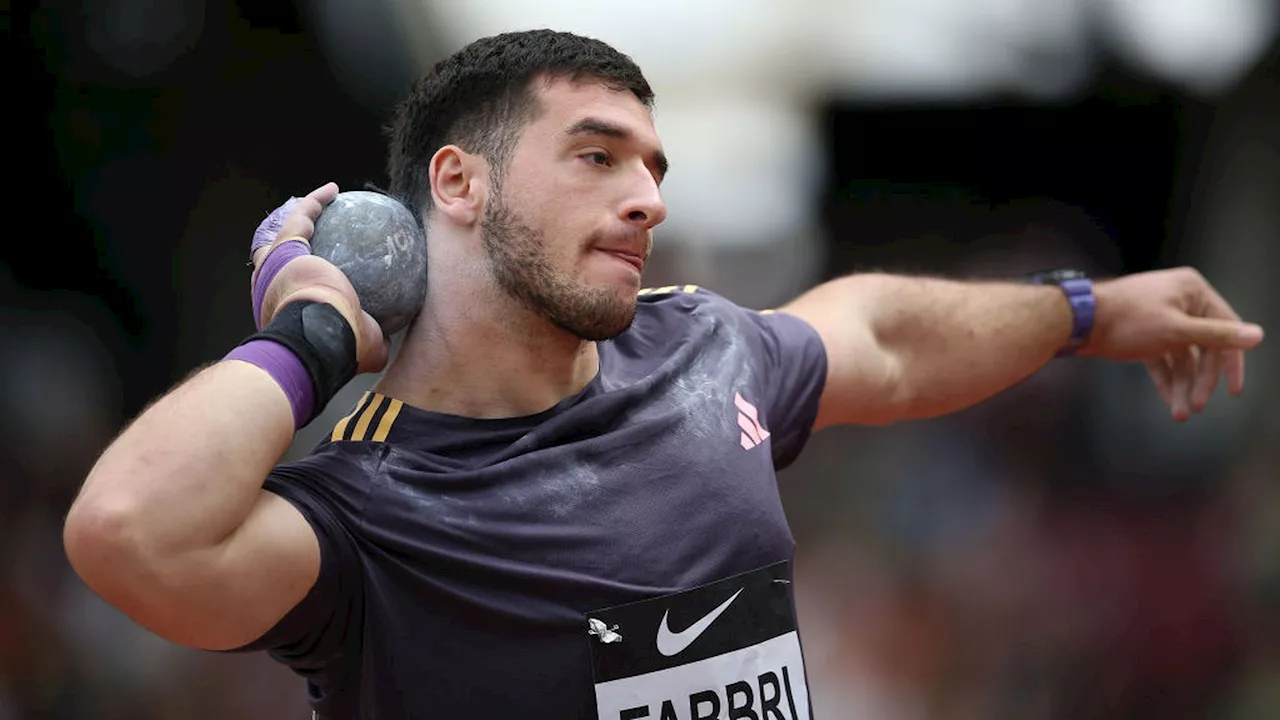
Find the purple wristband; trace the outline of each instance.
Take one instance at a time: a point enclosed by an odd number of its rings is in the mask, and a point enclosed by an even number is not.
[[[277,237],[284,221],[300,201],[295,197],[291,197],[284,204],[273,211],[263,220],[255,231],[251,243],[250,259],[258,249],[269,246]]]
[[[254,281],[252,291],[252,306],[255,328],[261,331],[262,327],[261,312],[266,292],[272,281],[282,268],[290,261],[298,257],[310,254],[310,249],[306,242],[299,240],[290,240],[279,245],[268,254],[257,274]]]
[[[278,343],[263,338],[247,342],[237,347],[225,356],[222,360],[238,360],[250,363],[266,371],[282,388],[291,406],[295,423],[295,430],[300,429],[311,417],[314,407],[315,393],[312,381],[304,365],[293,352]]]

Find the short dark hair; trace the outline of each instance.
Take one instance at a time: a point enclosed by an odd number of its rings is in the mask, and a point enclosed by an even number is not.
[[[653,92],[633,59],[601,41],[564,32],[534,30],[501,34],[477,40],[440,62],[414,83],[408,96],[398,105],[389,132],[388,173],[391,193],[420,215],[432,204],[428,166],[431,157],[444,145],[453,144],[488,159],[498,181],[524,126],[537,115],[537,97],[533,87],[534,78],[582,80],[596,80],[618,91],[630,91],[648,108],[652,108]]]

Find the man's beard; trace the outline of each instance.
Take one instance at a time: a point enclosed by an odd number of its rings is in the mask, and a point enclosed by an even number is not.
[[[491,271],[502,289],[532,312],[546,318],[555,325],[584,340],[601,341],[615,337],[629,328],[634,318],[637,303],[619,297],[615,288],[583,288],[552,267],[546,254],[546,239],[541,232],[523,223],[502,201],[500,197],[495,196],[486,209],[481,235]]]

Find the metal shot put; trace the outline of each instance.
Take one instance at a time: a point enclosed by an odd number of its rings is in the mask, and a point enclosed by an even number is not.
[[[694,284],[642,289],[642,274],[667,209],[661,189],[669,164],[652,112],[654,93],[634,61],[601,41],[539,29],[481,38],[439,63],[416,82],[394,116],[387,162],[391,193],[430,234],[430,260],[370,217],[407,228],[378,202],[350,209],[334,184],[323,185],[272,213],[251,240],[254,334],[148,406],[102,454],[65,519],[64,540],[70,563],[89,587],[150,631],[185,646],[223,652],[265,652],[298,673],[317,718],[594,720],[824,717],[810,701],[795,609],[795,544],[777,487],[777,471],[793,463],[815,431],[842,424],[878,425],[941,416],[981,403],[1067,355],[1144,364],[1176,421],[1203,410],[1221,377],[1233,395],[1244,390],[1244,355],[1264,340],[1199,273],[1185,267],[1094,282],[1068,269],[1000,283],[861,273],[821,283],[774,311],[756,311]],[[359,372],[382,373],[372,388],[305,458],[281,462],[296,435]],[[408,321],[400,351],[388,362],[387,330]],[[433,304],[409,320],[425,301],[411,279],[425,272]]]
[[[276,242],[299,241],[296,246],[280,248],[285,258],[275,257],[275,263],[253,277],[255,322],[261,327],[260,309],[261,298],[275,273],[294,256],[309,253],[326,260],[342,272],[355,291],[362,309],[373,317],[388,337],[405,328],[418,313],[425,298],[427,275],[427,256],[425,232],[411,211],[396,199],[384,193],[362,190],[339,193],[317,216],[311,236],[279,235],[283,221],[297,205],[298,198],[292,198],[267,216],[256,231],[251,246],[251,264]]]
[[[427,273],[427,257],[424,231],[410,210],[395,199],[385,194],[368,191],[341,192],[316,218],[314,234],[310,241],[312,252],[334,264],[351,282],[363,309],[376,319],[386,335],[390,336],[407,326],[421,308],[425,297]]]

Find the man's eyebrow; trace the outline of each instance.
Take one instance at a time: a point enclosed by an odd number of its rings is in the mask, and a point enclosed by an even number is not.
[[[570,127],[565,134],[570,137],[589,135],[596,135],[614,138],[625,141],[632,141],[635,137],[631,130],[611,122],[595,118],[588,117],[580,120]],[[657,170],[660,181],[667,174],[669,167],[668,159],[662,150],[655,150],[650,160]]]
[[[588,117],[578,121],[565,132],[569,136],[592,135],[599,135],[626,140],[632,139],[633,135],[629,129],[611,122],[595,118]]]

